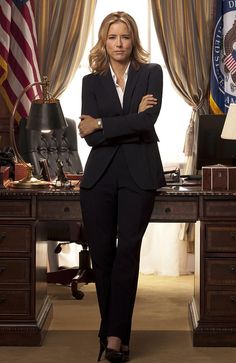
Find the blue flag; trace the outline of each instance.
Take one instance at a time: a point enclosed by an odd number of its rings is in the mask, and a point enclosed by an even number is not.
[[[16,6],[19,7],[25,4],[28,0],[13,0]]]
[[[210,90],[210,106],[213,113],[218,114],[227,113],[230,103],[236,103],[236,2],[231,0],[217,0],[217,5],[216,22],[214,32],[212,51],[212,64]]]

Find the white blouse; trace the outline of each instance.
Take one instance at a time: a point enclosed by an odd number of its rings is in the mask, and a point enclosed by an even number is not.
[[[128,76],[128,72],[130,64],[131,63],[129,63],[124,73],[124,85],[125,83],[124,89],[121,88],[117,81],[117,78],[110,64],[110,68],[113,80],[116,87],[116,88],[119,98],[121,105],[122,109],[123,107],[123,100],[125,88],[127,82]]]

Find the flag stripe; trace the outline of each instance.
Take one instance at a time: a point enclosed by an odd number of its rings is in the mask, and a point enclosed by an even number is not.
[[[11,86],[8,81],[7,79],[4,84],[4,88],[8,96],[9,102],[10,100],[11,104],[15,104],[17,98]],[[18,107],[18,111],[20,115],[22,115],[26,114],[26,111],[24,107],[22,102],[20,102]]]
[[[11,11],[10,7],[7,6],[5,9],[2,7],[0,7],[0,22],[1,26],[6,33],[7,38],[10,39],[9,35],[10,33],[10,23],[9,18]],[[9,45],[9,42],[8,43]]]
[[[33,42],[34,49],[36,50],[37,48],[37,39],[35,26],[35,22],[32,21],[33,18],[34,20],[34,15],[32,9],[32,5],[30,8],[26,7],[25,9],[25,13],[23,13],[23,15],[25,22],[26,26],[28,26],[30,34],[31,34],[31,38]],[[18,19],[18,18],[19,17],[15,18]]]
[[[11,112],[17,99],[25,88],[30,84],[40,81],[40,76],[37,58],[37,39],[32,4],[31,0],[27,0],[23,2],[18,2],[7,0],[1,0],[0,5],[0,37],[1,41],[0,46],[0,81],[3,87],[2,93]],[[22,97],[17,110],[21,117],[26,117],[29,112],[31,102],[38,94],[41,95],[41,87],[37,86],[28,90]]]
[[[24,54],[23,53],[23,57],[29,61],[31,65],[33,73],[34,73],[34,77],[38,78],[38,75],[35,69],[36,56],[35,51],[34,43],[32,42],[32,38],[29,36],[28,29],[25,29],[25,34],[22,33],[20,28],[19,27],[20,25],[18,21],[18,25],[13,19],[11,26],[11,31],[13,38],[14,42],[13,45],[15,45],[15,41],[19,46]],[[25,22],[24,24],[23,22],[22,26],[26,26]],[[14,51],[14,47],[12,47],[13,49]]]
[[[37,48],[34,31],[31,18],[28,7],[25,7],[25,11],[22,15],[22,18],[20,18],[20,13],[18,8],[15,10],[17,14],[14,17],[12,23],[16,29],[16,31],[19,31],[19,36],[24,36],[32,50],[36,51],[34,50]],[[18,39],[17,37],[18,33],[13,35],[16,37],[14,38]]]
[[[227,65],[228,68],[232,74],[236,72],[236,63],[232,55],[233,54],[229,54],[225,59],[224,61],[225,65]]]
[[[17,60],[14,56],[10,50],[9,54],[8,59],[9,64],[14,65],[14,71],[12,70],[11,74],[13,74],[17,75],[17,76],[20,81],[20,82],[24,89],[29,84],[27,76],[22,68],[17,61]],[[27,91],[27,96],[28,94],[29,99],[33,99],[35,97],[35,93],[32,87],[31,89]],[[10,80],[11,80],[10,76],[9,79]]]
[[[1,36],[0,49],[0,54],[1,56],[5,61],[7,64],[7,60],[10,43],[10,35],[9,37],[10,31],[10,23],[6,17],[11,15],[9,14],[10,10],[10,9],[7,5],[7,8],[4,8],[8,11],[8,15],[7,16],[7,12],[4,13],[2,7],[0,7],[0,32]],[[4,66],[4,68],[7,73],[7,70]]]
[[[5,61],[7,60],[8,55],[8,51],[4,45],[2,44],[4,43],[0,43],[0,54]],[[0,30],[1,32],[1,28],[0,26]]]

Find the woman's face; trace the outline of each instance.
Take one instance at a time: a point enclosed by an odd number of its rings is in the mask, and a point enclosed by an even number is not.
[[[107,35],[106,46],[106,50],[109,57],[111,63],[116,62],[124,64],[126,64],[129,62],[131,53],[133,48],[132,43],[131,35],[126,24],[122,22],[117,22],[112,24],[111,25]]]

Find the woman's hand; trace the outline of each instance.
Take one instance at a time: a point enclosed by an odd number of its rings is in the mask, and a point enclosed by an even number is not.
[[[80,136],[83,138],[92,133],[98,129],[99,129],[98,123],[96,118],[94,118],[89,115],[81,115],[80,120],[81,118],[81,121],[78,126]]]
[[[139,113],[145,111],[145,110],[150,108],[156,105],[157,103],[157,98],[155,98],[152,94],[148,94],[144,96],[143,96],[141,101],[139,105],[138,112]]]

